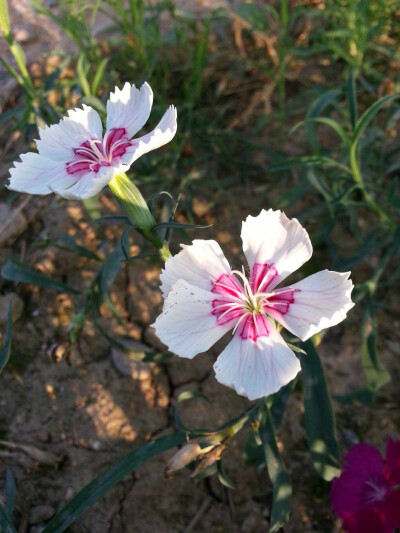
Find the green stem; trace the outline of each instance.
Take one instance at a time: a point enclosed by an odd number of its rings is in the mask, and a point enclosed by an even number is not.
[[[357,150],[358,146],[356,142],[351,145],[350,152],[350,164],[353,178],[356,183],[361,191],[363,195],[364,199],[368,206],[380,219],[393,228],[393,223],[391,219],[379,206],[372,198],[366,189],[360,170],[359,160]]]
[[[169,258],[172,255],[169,249],[168,243],[165,241],[162,246],[159,250],[160,254],[160,256],[165,263]]]
[[[155,232],[156,222],[145,200],[137,187],[128,177],[124,172],[109,182],[109,186],[113,194],[117,199],[122,208],[127,215],[128,219],[136,228],[138,232],[156,248],[159,250],[161,259],[165,262],[171,255],[167,242],[162,242]]]

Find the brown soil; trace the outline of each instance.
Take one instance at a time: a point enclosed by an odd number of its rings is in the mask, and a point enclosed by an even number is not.
[[[35,460],[29,454],[0,446],[0,496],[4,487],[5,467],[11,468],[17,483],[16,514],[21,532],[39,533],[50,516],[103,469],[134,448],[150,439],[172,432],[174,400],[183,390],[202,390],[212,401],[212,408],[200,399],[189,400],[180,407],[182,418],[191,427],[215,427],[241,412],[249,402],[215,381],[212,365],[221,345],[191,361],[175,358],[162,365],[151,367],[151,375],[135,379],[118,371],[110,356],[110,345],[91,324],[87,325],[80,353],[76,349],[67,355],[67,326],[73,312],[73,300],[68,296],[2,281],[0,307],[2,327],[10,295],[14,296],[16,312],[11,360],[1,378],[0,440],[33,446],[52,455],[55,465]],[[228,474],[237,488],[233,491],[225,490],[214,477],[210,481],[192,480],[188,470],[183,470],[173,479],[164,479],[163,470],[174,451],[168,452],[144,465],[113,489],[69,529],[78,533],[161,532],[264,532],[268,528],[270,485],[267,474],[243,463],[242,452],[247,433],[245,429],[233,442],[225,455]],[[3,207],[7,233],[0,251],[0,266],[11,256],[23,259],[40,271],[79,288],[86,286],[96,268],[96,263],[53,248],[37,248],[34,243],[66,232],[83,245],[100,254],[110,251],[101,242],[116,242],[119,229],[111,227],[100,229],[94,226],[81,203],[60,201],[52,195],[44,198],[22,196],[10,211]],[[310,462],[302,419],[303,407],[300,391],[290,397],[279,435],[279,443],[292,478],[294,495],[290,522],[284,529],[287,533],[339,531],[340,527],[330,511],[329,485],[319,479]],[[379,355],[392,376],[392,382],[383,389],[375,405],[370,408],[334,403],[342,452],[359,438],[382,448],[387,435],[396,436],[400,423],[398,410],[399,346],[395,335],[400,325],[398,301],[389,295],[384,309],[380,312]],[[122,316],[123,323],[118,325],[107,309],[103,310],[102,327],[120,336],[124,335],[157,349],[160,345],[148,326],[160,312],[161,296],[158,287],[159,265],[142,262],[124,265],[112,290],[112,299]],[[223,200],[211,197],[214,207],[204,206],[204,196],[195,196],[192,209],[201,214],[201,221],[214,224],[214,228],[193,231],[190,237],[217,238],[233,265],[240,266],[244,262],[239,237],[241,220],[271,205],[272,198],[279,195],[279,187],[271,194],[270,186],[244,191],[239,185],[228,190]],[[359,337],[361,314],[356,305],[344,323],[330,330],[321,344],[320,351],[331,393],[346,393],[358,389],[362,380]],[[117,209],[111,198],[105,193],[102,197],[102,213],[109,214]],[[363,279],[364,267],[353,272],[353,280]],[[329,268],[328,258],[318,257],[321,268]],[[51,357],[61,353],[59,364]],[[290,217],[299,212],[288,209]]]

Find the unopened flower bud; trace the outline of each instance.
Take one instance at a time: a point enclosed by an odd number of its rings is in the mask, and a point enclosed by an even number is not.
[[[200,446],[197,442],[190,442],[182,447],[170,460],[168,463],[164,473],[167,478],[171,477],[178,471],[182,469],[190,463],[196,460],[205,454],[209,453],[215,446],[209,446],[202,448]]]
[[[213,447],[205,454],[201,457],[194,471],[192,472],[191,477],[194,477],[199,474],[207,468],[212,465],[217,461],[221,459],[222,455],[226,448],[226,444],[218,444]]]

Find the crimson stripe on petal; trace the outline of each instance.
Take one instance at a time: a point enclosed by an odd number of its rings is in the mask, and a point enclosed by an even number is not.
[[[264,264],[259,263],[255,263],[252,269],[250,276],[250,285],[253,293],[260,292],[265,292],[268,288],[271,283],[278,275],[278,273],[276,269],[273,265],[268,263]]]
[[[252,315],[248,313],[248,315],[239,326],[237,330],[237,334],[239,334],[243,340],[252,339],[250,340],[256,341],[259,337],[264,336],[269,336],[270,331],[270,327],[267,320],[263,315],[259,314]]]
[[[109,154],[113,144],[114,144],[118,141],[125,135],[126,135],[126,131],[125,128],[112,128],[108,133],[106,143],[106,153]]]
[[[272,310],[282,315],[284,315],[288,313],[290,306],[295,300],[294,294],[298,289],[291,287],[286,287],[288,288],[277,289],[272,296],[269,296],[265,301],[263,308],[264,312],[268,313]]]
[[[83,162],[78,160],[75,162],[70,162],[66,164],[66,169],[67,173],[72,175],[79,172],[90,172],[93,164],[88,162]]]
[[[240,297],[240,294],[243,294],[243,288],[240,284],[232,274],[223,274],[215,281],[211,290],[214,294],[218,294],[225,297],[230,301],[232,301],[232,297],[236,298]]]

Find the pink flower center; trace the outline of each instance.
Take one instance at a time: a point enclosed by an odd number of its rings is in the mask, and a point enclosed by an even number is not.
[[[125,128],[114,128],[107,132],[103,140],[95,139],[91,139],[84,142],[77,148],[73,149],[74,155],[74,159],[66,164],[66,169],[69,174],[78,174],[81,176],[89,172],[93,172],[97,173],[101,167],[114,165],[118,163],[120,158],[126,151],[128,147],[132,144],[129,140]]]
[[[390,488],[384,478],[382,474],[377,473],[369,477],[365,482],[363,487],[362,498],[364,504],[369,505],[373,505],[384,501]]]
[[[212,313],[216,318],[218,325],[224,325],[232,321],[233,330],[244,339],[250,339],[255,341],[261,336],[268,336],[271,328],[271,324],[266,315],[274,318],[286,314],[294,300],[295,289],[291,287],[275,290],[271,292],[265,292],[273,280],[278,274],[274,266],[267,264],[255,264],[250,275],[250,282],[241,271],[233,271],[229,274],[223,274],[213,283],[212,292],[219,296],[211,302],[213,309]],[[241,279],[242,283],[239,282],[235,275]]]

